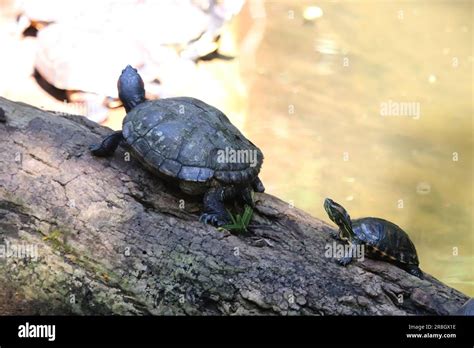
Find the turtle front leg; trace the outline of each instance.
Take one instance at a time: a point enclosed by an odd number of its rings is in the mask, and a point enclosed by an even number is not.
[[[353,259],[352,260],[352,256],[345,256],[337,260],[338,263],[343,266],[346,266],[351,263]]]
[[[340,265],[345,266],[346,266],[351,263],[356,253],[357,244],[355,243],[351,243],[350,245],[350,249],[348,250],[348,254],[344,255],[343,257],[338,260],[337,260]]]
[[[232,197],[229,196],[234,196],[235,194],[234,190],[227,190],[223,187],[212,187],[205,193],[203,201],[204,205],[204,212],[200,217],[200,221],[214,226],[219,227],[226,224],[230,222],[229,217],[224,204],[224,200]]]
[[[94,156],[103,157],[107,157],[113,155],[113,154],[120,143],[123,139],[122,131],[117,131],[104,138],[100,144],[94,144],[89,147],[90,151]]]
[[[334,239],[335,240],[339,241],[343,241],[340,236],[341,234],[340,230],[338,231],[337,232],[331,229],[330,231],[329,229],[329,233],[330,237]]]

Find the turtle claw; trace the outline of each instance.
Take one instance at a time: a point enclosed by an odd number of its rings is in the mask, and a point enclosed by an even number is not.
[[[228,221],[217,214],[211,213],[203,213],[200,217],[200,221],[204,223],[209,224],[216,227],[220,227],[228,223]]]
[[[92,154],[93,155],[97,157],[107,157],[114,153],[109,151],[102,146],[102,144],[93,144],[89,146],[89,149]]]
[[[332,230],[330,230],[329,233],[330,237],[336,240],[341,240],[338,233],[337,233]]]
[[[101,148],[101,144],[93,144],[89,146],[89,149],[93,155],[98,156],[100,156],[101,150],[100,152]]]
[[[343,257],[341,258],[337,261],[340,265],[345,266],[346,266],[352,261],[352,257]]]
[[[89,150],[91,151],[92,155],[100,157],[107,157],[113,155],[114,152],[123,138],[121,131],[117,131],[104,138],[100,144],[93,144],[89,146]]]

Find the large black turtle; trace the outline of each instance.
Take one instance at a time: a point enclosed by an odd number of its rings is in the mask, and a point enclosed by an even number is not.
[[[414,245],[407,234],[398,226],[386,220],[372,217],[363,218],[352,220],[346,210],[339,204],[328,198],[325,199],[324,206],[325,210],[332,221],[338,225],[339,229],[339,238],[351,244],[352,252],[339,260],[339,264],[346,265],[352,261],[356,245],[365,245],[364,251],[367,256],[371,258],[390,262],[418,277],[423,279],[423,272],[418,268],[419,263],[416,250]]]
[[[108,136],[99,144],[91,146],[91,153],[96,156],[111,156],[123,139],[130,146],[132,153],[145,167],[158,176],[177,184],[183,192],[192,195],[204,195],[204,211],[199,220],[219,226],[230,222],[223,202],[229,199],[238,198],[253,206],[251,191],[264,192],[264,187],[258,176],[263,160],[263,153],[237,129],[221,111],[197,99],[186,97],[172,98],[146,101],[145,96],[144,83],[136,69],[128,66],[123,70],[118,82],[119,97],[128,113],[123,121],[123,129]]]

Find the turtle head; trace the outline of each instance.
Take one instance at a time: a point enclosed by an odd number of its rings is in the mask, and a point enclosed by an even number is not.
[[[119,97],[123,104],[127,112],[128,112],[132,109],[137,105],[145,101],[145,94],[144,83],[141,77],[138,73],[137,70],[129,65],[122,71],[117,84]]]
[[[346,238],[352,239],[354,233],[352,229],[352,224],[350,216],[347,212],[344,207],[330,199],[331,198],[326,198],[324,202],[324,207],[329,217],[340,229]]]

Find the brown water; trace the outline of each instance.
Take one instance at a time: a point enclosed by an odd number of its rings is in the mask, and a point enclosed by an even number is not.
[[[344,205],[353,217],[374,216],[393,221],[409,233],[417,248],[422,269],[450,285],[470,295],[474,295],[474,257],[472,163],[473,158],[472,93],[473,43],[472,39],[473,3],[460,1],[400,2],[345,1],[335,2],[270,1],[265,3],[266,19],[250,19],[250,6],[256,18],[260,12],[255,3],[247,7],[239,18],[238,29],[241,46],[241,69],[248,88],[248,106],[243,130],[252,140],[262,148],[266,157],[262,177],[268,192],[284,199],[322,219],[329,220],[321,205],[325,197],[330,197]],[[419,115],[414,108],[410,116],[381,116],[381,103],[419,102]],[[304,5],[317,5],[324,11],[324,15],[312,24],[304,24],[302,17]],[[263,38],[253,58],[249,45],[263,33]]]

